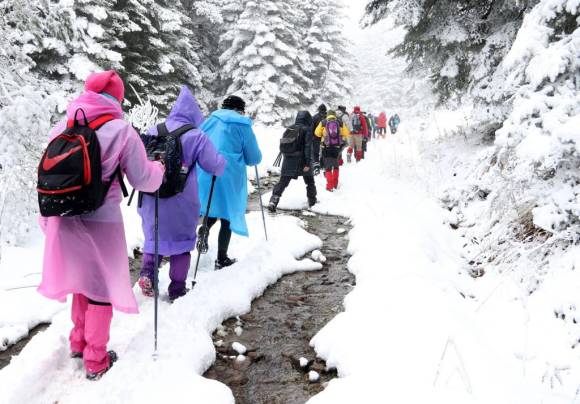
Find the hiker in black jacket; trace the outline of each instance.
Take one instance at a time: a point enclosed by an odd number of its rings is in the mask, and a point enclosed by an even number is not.
[[[317,201],[317,192],[313,175],[313,152],[312,154],[313,143],[312,126],[313,122],[312,117],[308,111],[300,111],[297,115],[295,123],[288,130],[296,128],[299,132],[297,152],[292,154],[283,154],[283,160],[281,170],[281,178],[274,188],[272,196],[269,202],[268,208],[271,212],[275,212],[281,196],[291,180],[302,176],[306,185],[308,202],[311,208]]]

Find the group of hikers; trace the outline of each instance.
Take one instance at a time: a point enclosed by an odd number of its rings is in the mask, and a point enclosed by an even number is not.
[[[371,139],[379,137],[386,138],[387,117],[385,112],[381,112],[376,117],[361,110],[360,106],[355,106],[351,114],[348,113],[346,107],[341,105],[335,110],[328,110],[326,104],[321,104],[313,117],[308,111],[300,111],[297,115],[295,123],[286,129],[280,142],[280,154],[277,161],[282,159],[280,180],[275,186],[267,208],[272,212],[276,211],[280,198],[292,179],[303,177],[306,187],[309,208],[317,203],[317,192],[314,176],[320,173],[322,165],[326,180],[326,190],[331,192],[338,188],[340,167],[343,163],[343,151],[347,148],[347,162],[351,163],[353,154],[356,162],[364,159],[368,143]],[[392,134],[396,133],[400,120],[399,116],[395,114],[387,121]]]
[[[242,98],[232,94],[223,100],[221,107],[205,118],[191,90],[184,86],[165,121],[141,135],[124,118],[122,107],[125,95],[124,81],[114,70],[90,74],[85,83],[84,91],[67,105],[66,119],[51,130],[48,145],[39,163],[37,191],[41,216],[39,220],[45,239],[42,279],[37,291],[46,297],[63,302],[72,293],[71,317],[73,324],[69,337],[71,358],[83,359],[87,380],[97,380],[111,368],[118,355],[113,351],[107,351],[113,309],[127,313],[138,313],[138,305],[131,286],[124,226],[120,205],[127,193],[123,178],[139,193],[138,212],[141,217],[144,236],[143,260],[138,284],[143,296],[158,297],[156,270],[162,257],[170,260],[168,299],[172,302],[188,293],[186,282],[191,262],[191,253],[208,234],[211,228],[220,220],[215,270],[221,269],[237,263],[228,253],[232,232],[242,236],[249,236],[245,217],[247,204],[247,167],[259,165],[263,156],[252,128],[252,120],[245,116],[246,104]],[[322,104],[313,118],[307,111],[299,112],[295,124],[286,130],[281,145],[284,156],[281,179],[274,189],[270,207],[274,210],[281,195],[291,179],[303,176],[306,183],[309,205],[317,203],[313,174],[320,171],[321,157],[330,190],[337,188],[343,148],[348,145],[349,156],[354,153],[356,162],[364,158],[363,145],[372,137],[370,119],[356,107],[350,117],[343,106],[332,112]],[[199,218],[205,218],[198,230]]]

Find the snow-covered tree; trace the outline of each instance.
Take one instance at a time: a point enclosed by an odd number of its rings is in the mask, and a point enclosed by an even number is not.
[[[441,101],[456,100],[467,93],[475,86],[486,87],[485,81],[492,73],[508,50],[522,21],[524,12],[538,0],[488,0],[475,2],[466,0],[457,1],[447,0],[440,1],[424,0],[371,0],[367,6],[366,24],[372,23],[389,16],[406,27],[408,31],[404,42],[394,49],[395,54],[405,56],[409,61],[411,71],[422,70],[428,72]]]
[[[311,101],[316,104],[324,102],[334,105],[345,103],[345,98],[349,97],[351,90],[350,82],[351,76],[351,60],[348,43],[343,33],[344,28],[342,23],[344,10],[342,4],[327,0],[308,1],[305,7],[310,17],[310,26],[305,39],[308,51],[308,63],[306,69],[313,81],[313,85],[316,91],[316,98]]]
[[[308,57],[300,40],[300,24],[304,24],[306,18],[294,0],[285,2],[245,0],[243,10],[235,25],[222,34],[221,40],[224,51],[220,58],[222,66],[222,78],[227,84],[227,93],[239,93],[247,99],[248,111],[250,115],[267,124],[288,121],[293,117],[295,111],[305,104],[312,96],[312,82],[304,68],[304,59]]]

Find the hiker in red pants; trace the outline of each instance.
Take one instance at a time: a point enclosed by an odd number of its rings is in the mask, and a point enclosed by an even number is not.
[[[322,154],[323,161],[327,183],[326,189],[331,192],[338,187],[339,175],[339,169],[342,151],[349,136],[349,131],[348,127],[338,120],[334,111],[328,111],[327,117],[318,126],[315,131],[315,136],[321,138]]]

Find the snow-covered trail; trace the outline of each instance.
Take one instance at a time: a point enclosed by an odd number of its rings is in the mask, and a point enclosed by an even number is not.
[[[426,168],[419,169],[416,143],[422,135],[413,123],[404,122],[399,133],[385,141],[377,139],[370,144],[367,158],[361,163],[344,167],[341,173],[341,188],[335,193],[321,192],[320,203],[313,208],[317,212],[349,216],[354,227],[350,234],[349,252],[353,254],[348,266],[356,277],[357,286],[345,299],[345,310],[321,330],[312,340],[312,345],[328,366],[337,368],[339,378],[332,381],[324,391],[310,400],[312,404],[361,402],[368,403],[513,403],[570,402],[571,397],[557,397],[542,389],[532,375],[527,372],[526,361],[513,350],[513,336],[507,345],[503,327],[515,313],[502,313],[499,308],[481,297],[468,296],[465,291],[477,281],[469,276],[462,254],[463,239],[449,225],[449,214],[429,191],[431,187],[418,174]],[[289,187],[278,207],[289,209],[303,208],[306,203],[302,184],[296,182]]]
[[[203,268],[194,291],[172,305],[161,303],[159,329],[159,359],[154,362],[151,355],[153,346],[153,302],[140,297],[140,314],[135,316],[115,313],[109,347],[116,350],[121,360],[97,383],[86,381],[80,361],[70,359],[67,339],[70,323],[67,310],[57,315],[48,329],[34,337],[18,357],[0,372],[0,403],[119,403],[148,402],[170,400],[175,403],[201,402],[206,403],[233,403],[233,396],[225,385],[200,377],[215,359],[215,351],[210,334],[224,319],[249,312],[251,301],[262,293],[265,288],[284,274],[296,271],[320,269],[320,264],[308,260],[296,261],[306,253],[321,246],[321,240],[300,228],[298,220],[290,217],[277,217],[270,220],[271,242],[264,244],[260,214],[252,213],[248,215],[250,230],[255,236],[249,239],[235,238],[232,243],[232,254],[241,261],[229,271],[207,272],[213,265],[214,250],[202,259]],[[166,290],[168,279],[167,267],[161,270],[161,291]]]

